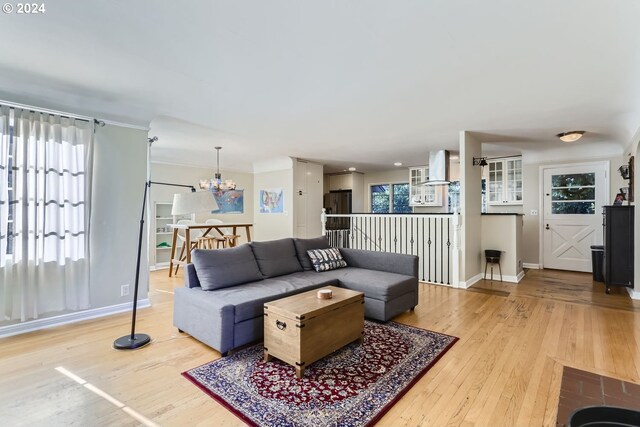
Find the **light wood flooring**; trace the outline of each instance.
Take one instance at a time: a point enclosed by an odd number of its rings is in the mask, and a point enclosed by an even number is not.
[[[398,317],[396,321],[457,336],[461,339],[378,423],[382,426],[555,426],[562,367],[568,366],[637,383],[640,379],[640,304],[619,291],[607,296],[601,285],[593,284],[589,274],[530,270],[519,285],[482,281],[468,291],[420,284],[420,303],[414,312],[408,312]],[[131,408],[161,426],[243,426],[237,418],[181,376],[181,372],[220,357],[218,353],[172,327],[172,289],[182,285],[182,277],[169,279],[166,270],[152,273],[151,308],[140,310],[138,331],[150,334],[154,340],[148,347],[132,352],[118,352],[110,348],[114,339],[128,332],[130,315],[122,314],[0,340],[0,426],[130,426],[141,424],[125,410]],[[63,367],[92,385],[81,385],[56,371],[55,367]],[[90,390],[92,386],[117,399],[118,406]]]

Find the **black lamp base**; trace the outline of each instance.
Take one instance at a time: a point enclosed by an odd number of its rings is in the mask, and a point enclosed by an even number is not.
[[[114,341],[113,345],[114,349],[119,350],[131,350],[139,348],[144,346],[150,343],[151,339],[149,335],[145,334],[134,334],[134,340],[131,339],[131,335],[127,335],[119,338]]]

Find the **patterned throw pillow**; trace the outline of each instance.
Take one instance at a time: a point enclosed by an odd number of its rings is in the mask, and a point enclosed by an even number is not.
[[[314,268],[318,272],[326,271],[340,268],[347,267],[347,263],[343,258],[338,248],[329,248],[327,249],[316,249],[307,251],[308,254]]]

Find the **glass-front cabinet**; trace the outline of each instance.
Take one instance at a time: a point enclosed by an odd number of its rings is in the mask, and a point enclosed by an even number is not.
[[[514,157],[499,159],[493,159],[488,161],[488,205],[521,205],[523,196],[522,163],[522,157]]]
[[[441,190],[438,189],[442,186],[435,186],[425,185],[425,182],[428,180],[429,166],[409,167],[410,177],[410,195],[409,206],[441,206],[442,204]]]

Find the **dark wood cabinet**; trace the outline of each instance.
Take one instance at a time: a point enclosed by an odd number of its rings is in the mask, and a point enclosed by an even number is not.
[[[633,287],[634,265],[634,206],[603,206],[604,223],[604,243],[605,247],[604,256],[604,278],[608,294],[611,286],[624,286]]]

